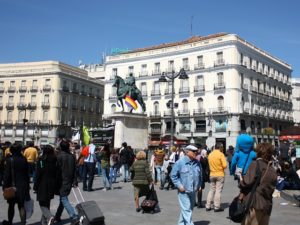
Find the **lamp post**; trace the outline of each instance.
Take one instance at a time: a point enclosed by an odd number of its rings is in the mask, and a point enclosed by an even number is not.
[[[171,103],[170,107],[171,111],[171,131],[170,144],[169,148],[171,148],[174,144],[174,106],[174,82],[177,77],[180,79],[187,79],[189,78],[184,69],[183,68],[177,73],[176,74],[174,70],[172,70],[171,74],[167,74],[163,72],[161,76],[158,81],[161,82],[168,82],[167,78],[168,79],[171,81],[172,90],[171,91]]]

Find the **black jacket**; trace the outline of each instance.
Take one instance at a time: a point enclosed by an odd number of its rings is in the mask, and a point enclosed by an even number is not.
[[[120,153],[119,151],[120,163],[123,164],[128,164],[129,166],[130,162],[130,153],[127,147],[125,148],[121,148]]]
[[[15,186],[17,190],[16,193],[16,201],[21,203],[25,201],[30,199],[30,195],[29,193],[30,185],[29,187],[30,180],[28,170],[28,164],[26,159],[23,155],[19,154],[18,155],[14,155],[10,157],[6,158],[5,165],[4,174],[3,185],[3,189],[7,188],[12,186],[12,164],[13,164],[14,172],[14,176]],[[13,163],[12,163],[11,159],[13,159]]]
[[[58,173],[60,177],[59,181],[61,182],[59,193],[60,196],[67,196],[69,195],[72,188],[72,185],[75,184],[76,180],[76,161],[75,156],[68,152],[61,151],[58,155],[57,157]]]
[[[58,187],[59,183],[60,183],[58,179],[59,179],[58,175],[57,160],[55,156],[51,156],[47,157],[42,157],[37,163],[37,170],[35,183],[33,188],[37,193],[37,201],[48,201],[54,198],[54,194],[58,193],[58,189],[61,187]]]

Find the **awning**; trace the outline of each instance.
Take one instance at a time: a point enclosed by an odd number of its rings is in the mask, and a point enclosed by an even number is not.
[[[284,140],[300,140],[300,135],[282,135],[284,136],[280,136],[279,139],[279,140],[283,141]]]

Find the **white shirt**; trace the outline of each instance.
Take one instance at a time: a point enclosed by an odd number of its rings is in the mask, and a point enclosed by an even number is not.
[[[85,162],[94,163],[95,161],[95,149],[96,147],[92,142],[89,146],[89,156],[83,161]]]

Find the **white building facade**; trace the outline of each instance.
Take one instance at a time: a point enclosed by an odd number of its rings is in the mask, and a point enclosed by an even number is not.
[[[167,106],[171,99],[171,83],[159,83],[158,80],[162,73],[180,72],[181,67],[185,69],[189,77],[188,80],[175,79],[175,85],[174,102],[179,104],[175,111],[175,134],[187,137],[193,143],[206,143],[210,148],[218,141],[223,142],[227,147],[231,145],[235,146],[236,138],[241,132],[248,131],[256,138],[257,142],[268,141],[277,142],[280,131],[292,124],[291,75],[292,67],[286,63],[274,57],[234,34],[221,33],[202,37],[193,37],[184,41],[139,49],[116,55],[106,57],[105,66],[105,76],[104,117],[122,109],[117,104],[115,87],[111,87],[116,75],[126,78],[132,72],[136,80],[136,85],[141,91],[147,108],[146,112],[149,118],[149,143],[159,140],[164,136],[170,134],[171,124],[171,113]],[[271,133],[266,134],[263,129],[269,127],[273,128]],[[136,111],[141,113],[141,107]]]
[[[297,125],[298,124],[300,123],[300,79],[298,78],[293,78],[292,81],[292,93],[293,111],[293,115],[294,121]]]
[[[23,142],[34,141],[36,145],[54,144],[59,136],[69,138],[73,135],[71,128],[78,128],[83,125],[90,127],[96,127],[102,124],[104,89],[104,84],[94,79],[89,77],[87,71],[60,62],[52,61],[44,61],[40,62],[13,63],[5,64],[0,64],[0,142],[10,141],[11,142]]]

